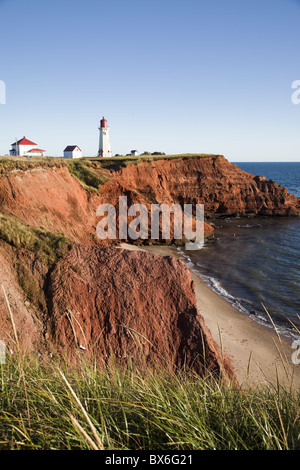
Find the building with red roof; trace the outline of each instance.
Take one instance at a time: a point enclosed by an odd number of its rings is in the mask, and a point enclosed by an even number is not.
[[[21,156],[36,157],[44,156],[44,155],[46,151],[42,149],[37,148],[37,144],[31,141],[24,136],[23,138],[11,144],[10,156]]]

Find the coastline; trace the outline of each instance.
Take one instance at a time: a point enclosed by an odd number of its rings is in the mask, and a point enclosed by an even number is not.
[[[300,365],[293,364],[292,355],[294,351],[291,347],[291,342],[285,338],[278,335],[276,331],[260,324],[245,314],[239,311],[225,299],[215,292],[203,281],[199,275],[190,270],[191,275],[195,285],[195,291],[198,309],[214,339],[230,357],[240,386],[276,385],[278,383],[292,388],[300,386]],[[182,259],[176,247],[162,245],[138,246],[122,243],[121,248],[125,249],[146,251],[163,256],[173,256]]]

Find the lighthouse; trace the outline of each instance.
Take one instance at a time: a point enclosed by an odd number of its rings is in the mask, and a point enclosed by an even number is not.
[[[98,156],[101,157],[111,157],[112,155],[111,149],[110,146],[109,133],[109,129],[107,126],[107,120],[103,117],[100,123],[99,131],[100,131],[99,143],[99,147]]]

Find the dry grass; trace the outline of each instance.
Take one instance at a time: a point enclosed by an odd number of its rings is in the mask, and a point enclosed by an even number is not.
[[[85,449],[100,450],[300,450],[300,394],[279,385],[245,389],[224,382],[208,374],[205,378],[183,370],[172,373],[162,370],[134,370],[130,361],[127,367],[121,368],[113,362],[106,366],[100,365],[96,362],[87,362],[79,355],[79,364],[72,366],[61,359],[39,362],[32,357],[23,355],[20,349],[13,315],[5,291],[5,298],[10,315],[18,353],[13,357],[8,354],[6,364],[0,364],[0,449],[65,450]]]

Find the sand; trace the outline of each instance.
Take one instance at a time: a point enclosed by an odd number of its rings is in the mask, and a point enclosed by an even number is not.
[[[270,322],[270,328],[260,324],[247,315],[240,312],[225,299],[216,293],[196,274],[190,271],[195,284],[195,290],[199,312],[203,317],[207,326],[210,330],[214,339],[230,357],[236,374],[239,385],[255,387],[266,384],[275,386],[279,383],[287,387],[300,388],[300,365],[293,364],[292,355],[295,351],[291,346],[291,341],[278,335]],[[123,243],[122,248],[134,250],[142,250],[165,256],[181,257],[176,248],[161,245],[145,246],[139,247]]]

